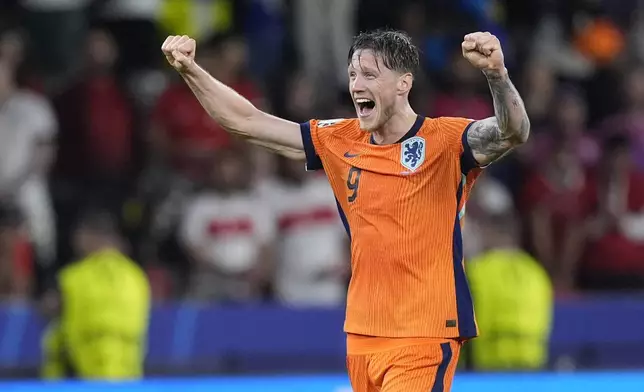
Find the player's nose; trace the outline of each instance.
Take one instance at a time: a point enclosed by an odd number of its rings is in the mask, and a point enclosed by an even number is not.
[[[351,93],[356,93],[365,91],[364,79],[358,76],[352,79],[350,83],[350,89]]]

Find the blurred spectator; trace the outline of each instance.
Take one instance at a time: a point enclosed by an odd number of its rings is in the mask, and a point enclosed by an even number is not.
[[[480,336],[469,344],[470,362],[474,370],[483,371],[519,371],[543,369],[547,365],[549,336],[552,326],[553,298],[552,285],[545,269],[531,256],[520,247],[520,224],[513,212],[500,215],[492,215],[485,221],[484,242],[486,251],[467,264],[467,272],[471,287],[473,300],[477,310],[477,323],[481,332]]]
[[[593,174],[588,184],[588,197],[593,209],[593,215],[589,221],[590,238],[581,273],[582,285],[586,289],[605,290],[644,290],[644,175],[634,167],[629,148],[628,139],[617,136],[607,140],[606,150],[602,161]]]
[[[238,149],[229,149],[220,151],[211,162],[211,178],[204,190],[197,192],[192,200],[187,203],[180,229],[180,238],[193,262],[188,297],[195,299],[217,301],[244,301],[261,297],[272,267],[272,244],[275,233],[275,224],[272,212],[262,205],[262,199],[250,189],[250,163],[245,151]]]
[[[479,88],[485,80],[480,71],[470,65],[468,61],[462,56],[459,48],[459,52],[453,52],[449,78],[450,82],[449,90],[438,94],[428,111],[433,117],[446,116],[467,117],[465,118],[481,119],[493,116],[494,112],[490,100],[479,92]]]
[[[585,238],[583,224],[589,212],[589,207],[584,197],[586,178],[584,169],[573,147],[567,143],[556,143],[548,154],[541,157],[538,169],[527,176],[520,198],[520,207],[526,218],[526,237],[528,249],[544,266],[551,276],[557,289],[566,292],[573,288],[576,267],[582,254]]]
[[[15,70],[25,58],[24,37],[16,31],[10,31],[4,31],[0,36],[0,57],[5,60],[10,67]]]
[[[302,162],[280,158],[278,162],[278,179],[264,184],[262,194],[265,201],[264,208],[271,210],[276,216],[278,229],[277,242],[278,247],[274,288],[277,299],[285,304],[299,306],[326,305],[330,306],[341,304],[345,298],[350,269],[347,235],[338,216],[336,202],[326,177],[304,171]]]
[[[602,127],[603,134],[611,135],[616,133],[624,135],[630,139],[634,156],[638,167],[644,170],[644,68],[639,64],[627,70],[624,76],[622,88],[624,93],[625,104],[622,112],[605,120]]]
[[[595,165],[599,159],[601,153],[599,144],[587,130],[587,107],[584,99],[579,92],[571,88],[559,90],[556,99],[551,107],[550,122],[541,132],[533,135],[531,142],[524,151],[531,154],[530,160],[531,164],[538,165],[548,152],[554,149],[555,144],[566,144],[580,161],[583,166],[588,167]]]
[[[98,211],[85,212],[74,231],[74,245],[78,261],[64,267],[59,273],[57,290],[48,292],[42,307],[51,321],[49,332],[43,344],[47,355],[42,374],[49,379],[60,379],[72,376],[82,380],[119,380],[138,379],[143,376],[143,364],[150,307],[150,290],[146,276],[139,266],[124,254],[123,241],[116,232],[116,225],[109,213]]]
[[[120,213],[121,206],[126,196],[132,172],[132,155],[134,134],[133,113],[131,105],[114,74],[114,65],[118,57],[118,50],[110,34],[104,30],[94,29],[88,34],[83,50],[83,70],[68,88],[54,99],[60,122],[59,154],[56,166],[54,187],[57,197],[57,208],[61,219],[58,226],[60,233],[59,242],[62,260],[70,257],[69,240],[68,236],[77,214],[79,205],[101,205],[116,214]]]
[[[193,180],[200,179],[202,168],[208,166],[207,162],[212,153],[230,144],[231,136],[217,124],[203,108],[183,81],[179,81],[167,89],[159,99],[152,115],[152,128],[150,132],[150,141],[152,142],[153,154],[159,157],[161,161],[170,163],[172,167]],[[246,75],[247,59],[247,47],[240,38],[232,36],[222,36],[201,47],[198,55],[200,65],[216,78],[234,89],[260,107],[264,105],[259,89]]]
[[[464,253],[467,258],[471,259],[476,257],[485,250],[484,234],[486,230],[486,224],[490,217],[510,214],[514,212],[514,204],[512,196],[504,184],[498,181],[485,172],[478,180],[468,200],[465,221],[463,228],[463,239]]]
[[[44,93],[44,87],[43,82],[33,69],[32,64],[27,61],[27,49],[26,40],[23,32],[18,30],[8,30],[0,35],[0,58],[6,60],[17,76],[17,84],[21,87],[33,90],[40,93]]]
[[[53,263],[56,256],[56,247],[55,218],[48,189],[47,178],[49,170],[55,155],[54,141],[57,130],[57,123],[51,106],[45,98],[35,93],[19,89],[16,85],[13,70],[4,60],[0,60],[0,104],[2,108],[0,112],[0,198],[6,203],[18,206],[23,217],[31,240],[35,246],[36,255],[41,267],[48,267]]]
[[[108,198],[112,195],[122,193],[132,168],[133,114],[131,106],[114,73],[114,64],[118,57],[118,50],[110,34],[103,30],[92,30],[88,36],[85,45],[85,58],[84,71],[71,87],[55,99],[61,125],[60,152],[57,167],[60,176],[73,182],[83,190],[83,197],[95,203]]]

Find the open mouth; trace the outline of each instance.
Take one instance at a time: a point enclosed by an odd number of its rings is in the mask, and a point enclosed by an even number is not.
[[[366,117],[368,116],[374,111],[375,107],[375,102],[371,100],[364,98],[360,98],[355,100],[358,112],[359,117]]]

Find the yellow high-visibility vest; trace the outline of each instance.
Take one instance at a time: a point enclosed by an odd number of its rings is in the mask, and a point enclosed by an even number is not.
[[[59,321],[60,335],[70,362],[79,377],[109,376],[130,378],[139,377],[142,372],[151,302],[150,286],[145,272],[133,261],[116,249],[104,249],[64,268],[58,276],[62,310]],[[127,361],[127,368],[100,369],[90,360],[105,353],[96,350],[111,350],[123,358],[123,362]],[[98,349],[97,342],[102,344]]]
[[[212,0],[208,1],[198,0],[163,0],[159,11],[158,20],[159,24],[165,31],[168,35],[188,35],[193,38],[198,39],[206,39],[215,34],[229,31],[233,26],[233,4],[232,0]]]
[[[467,263],[466,269],[476,313],[480,336],[471,342],[471,361],[475,368],[481,370],[538,370],[546,364],[553,309],[553,289],[550,278],[541,264],[524,251],[511,249],[490,250]]]

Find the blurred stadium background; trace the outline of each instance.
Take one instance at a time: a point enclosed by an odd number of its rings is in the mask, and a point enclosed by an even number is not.
[[[210,120],[177,75],[168,69],[158,48],[167,34],[189,34],[198,40],[198,61],[211,73],[267,111],[298,121],[354,115],[346,89],[346,52],[356,31],[387,26],[406,30],[423,51],[423,72],[415,81],[413,99],[416,110],[428,116],[486,117],[494,114],[484,78],[459,57],[462,36],[474,30],[490,31],[500,37],[512,78],[524,97],[533,125],[530,143],[487,170],[469,203],[465,236],[467,264],[483,337],[467,348],[454,391],[643,391],[644,385],[644,256],[644,2],[632,0],[2,0],[0,4],[0,372],[5,390],[87,390],[81,383],[48,384],[41,379],[65,378],[69,351],[92,357],[102,346],[79,349],[89,334],[128,336],[139,349],[122,355],[131,370],[143,366],[145,382],[124,385],[94,384],[93,389],[145,390],[290,391],[350,391],[344,372],[343,300],[348,274],[347,242],[325,177],[304,173],[302,163],[282,161],[231,138]],[[98,271],[78,268],[95,260],[110,266]],[[127,376],[114,371],[102,379],[141,378],[135,370]]]

